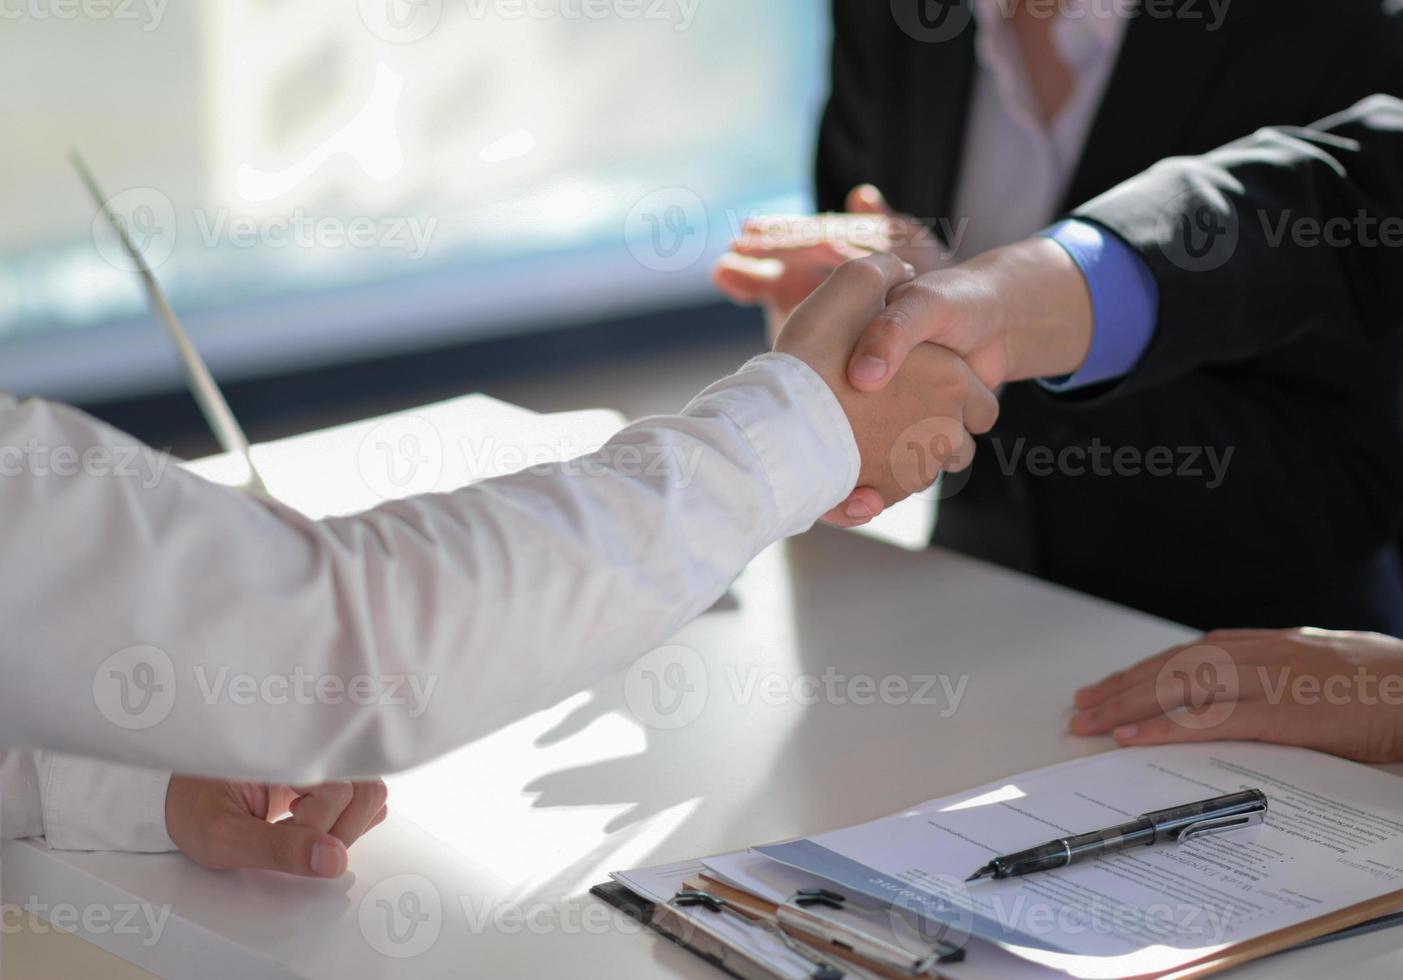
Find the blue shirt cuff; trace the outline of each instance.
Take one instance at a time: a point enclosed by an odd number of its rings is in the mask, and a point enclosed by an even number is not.
[[[1093,332],[1090,350],[1084,363],[1074,374],[1060,378],[1042,379],[1039,383],[1052,392],[1063,392],[1123,377],[1134,369],[1152,340],[1157,324],[1158,286],[1148,266],[1132,248],[1113,234],[1087,221],[1065,220],[1040,233],[1061,245],[1078,265],[1088,284],[1093,308]]]

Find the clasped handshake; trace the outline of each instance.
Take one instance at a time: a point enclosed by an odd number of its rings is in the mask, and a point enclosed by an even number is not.
[[[802,359],[829,384],[848,415],[862,459],[859,486],[825,520],[845,527],[864,524],[888,506],[929,487],[943,471],[956,472],[972,464],[974,436],[992,429],[998,414],[997,388],[1010,381],[1072,374],[1088,356],[1092,329],[1092,298],[1072,256],[1051,239],[1033,238],[991,251],[962,264],[952,264],[942,244],[913,219],[890,212],[877,189],[863,185],[848,195],[849,213],[800,218],[771,217],[750,221],[714,270],[715,284],[734,301],[764,306],[776,350]]]

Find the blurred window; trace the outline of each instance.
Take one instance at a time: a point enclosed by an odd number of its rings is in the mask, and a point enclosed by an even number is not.
[[[0,387],[70,398],[128,395],[179,384],[176,366],[114,239],[94,212],[64,157],[70,145],[82,151],[218,373],[234,378],[517,330],[566,325],[616,312],[688,304],[708,295],[707,268],[749,213],[805,208],[814,121],[823,93],[828,5],[821,0],[146,0],[104,6],[22,0],[6,7],[0,37],[0,80],[10,106],[0,212]]]

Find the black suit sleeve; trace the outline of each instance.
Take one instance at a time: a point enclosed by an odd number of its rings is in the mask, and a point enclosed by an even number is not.
[[[1116,396],[1152,387],[1201,367],[1244,362],[1279,348],[1313,331],[1348,331],[1366,340],[1403,325],[1403,101],[1379,94],[1308,128],[1270,128],[1202,156],[1168,159],[1084,205],[1074,215],[1101,224],[1131,245],[1150,266],[1160,290],[1156,335],[1136,370],[1113,388]]]

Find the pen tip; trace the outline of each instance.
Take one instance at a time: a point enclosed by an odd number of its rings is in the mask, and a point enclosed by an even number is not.
[[[978,870],[964,881],[968,882],[972,882],[983,878],[992,873],[989,868],[985,867]]]

